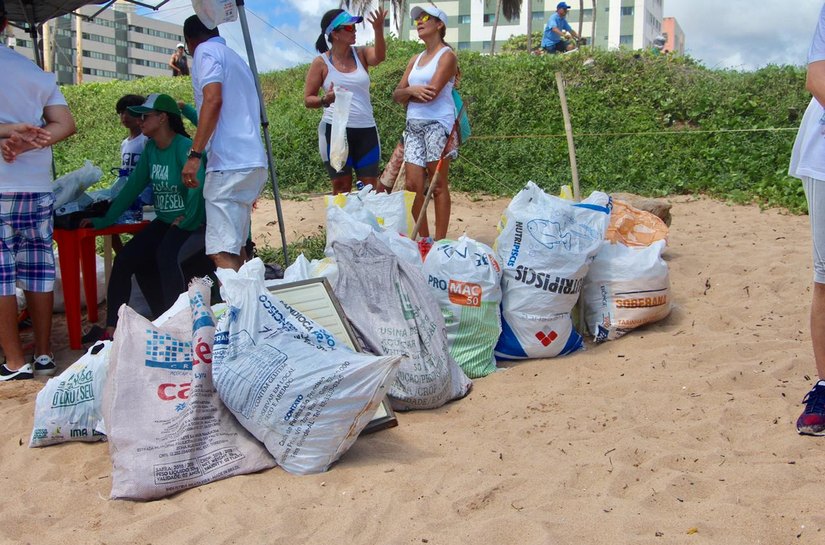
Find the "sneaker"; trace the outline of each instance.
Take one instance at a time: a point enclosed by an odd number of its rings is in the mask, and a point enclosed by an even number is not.
[[[29,379],[33,379],[34,375],[30,364],[26,364],[16,370],[9,370],[4,362],[0,367],[0,381],[22,380]]]
[[[825,435],[825,382],[821,381],[815,384],[812,390],[807,393],[802,402],[806,404],[805,409],[798,419],[796,424],[798,433],[801,434],[819,436]]]
[[[49,354],[33,357],[31,365],[35,374],[40,375],[53,375],[56,370],[56,366],[54,362],[53,355]]]
[[[82,336],[81,341],[83,345],[92,345],[102,340],[113,340],[112,336],[108,333],[107,329],[97,325],[94,325]]]

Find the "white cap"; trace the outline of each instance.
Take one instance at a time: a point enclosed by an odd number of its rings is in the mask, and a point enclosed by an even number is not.
[[[444,11],[432,5],[422,5],[420,6],[416,6],[411,9],[411,17],[413,20],[418,19],[422,12],[426,12],[430,15],[439,19],[446,25],[448,24],[448,17]]]
[[[182,43],[178,43],[176,47],[177,48],[185,48],[185,45]]]

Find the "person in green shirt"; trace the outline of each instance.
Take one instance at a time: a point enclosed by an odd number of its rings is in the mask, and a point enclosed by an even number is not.
[[[139,160],[124,186],[115,198],[105,216],[84,221],[84,225],[100,229],[112,225],[147,186],[151,184],[156,217],[129,241],[115,257],[107,291],[107,317],[105,330],[98,328],[100,339],[112,338],[117,324],[117,312],[121,305],[128,303],[131,293],[131,279],[134,275],[155,317],[166,311],[186,288],[186,280],[180,263],[187,258],[181,252],[192,249],[193,243],[197,251],[204,252],[205,206],[202,192],[203,184],[191,189],[182,183],[181,173],[192,145],[192,141],[183,126],[180,106],[166,94],[151,94],[143,105],[129,107],[129,111],[140,118],[141,130],[149,139]]]

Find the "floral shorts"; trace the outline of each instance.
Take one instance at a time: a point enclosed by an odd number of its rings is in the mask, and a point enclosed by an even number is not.
[[[449,134],[438,121],[413,119],[407,121],[404,145],[404,160],[408,163],[423,167],[430,163],[439,161],[442,156],[453,160],[459,155],[455,139],[447,146]]]

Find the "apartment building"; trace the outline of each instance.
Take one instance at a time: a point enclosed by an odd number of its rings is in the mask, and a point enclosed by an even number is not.
[[[685,48],[685,35],[675,18],[671,17],[664,17],[662,24],[662,32],[667,38],[664,49],[664,51],[684,54]]]
[[[128,80],[151,76],[172,75],[168,62],[178,43],[183,41],[181,25],[138,15],[133,4],[118,2],[110,8],[100,11],[101,6],[92,5],[80,8],[77,12],[88,17],[98,13],[91,21],[83,20],[81,25],[82,39],[82,51],[81,58],[83,82],[99,82],[117,79]],[[66,15],[50,21],[53,48],[51,63],[59,84],[76,84],[77,53],[76,46],[77,16]],[[6,42],[18,52],[34,60],[33,42],[31,36],[18,28],[13,28],[12,36]]]
[[[612,49],[623,47],[638,49],[650,47],[654,38],[662,31],[663,9],[663,0],[596,0],[594,12],[592,0],[582,0],[583,9],[579,9],[579,0],[566,0],[572,7],[567,17],[571,27],[578,31],[580,13],[582,20],[581,34],[591,42],[594,16],[596,21],[596,34],[594,42],[597,47]],[[497,0],[436,0],[435,4],[448,15],[450,22],[445,39],[456,48],[486,52],[490,51],[493,27],[496,15]],[[532,32],[541,32],[551,14],[555,11],[558,0],[525,0],[522,4],[522,12],[519,18],[509,21],[502,16],[496,31],[496,49],[511,36],[528,34],[528,15],[525,11],[529,1]],[[405,38],[416,39],[417,34],[407,12],[403,22]],[[409,7],[426,3],[413,0]],[[386,24],[390,28],[393,18],[391,13]]]

